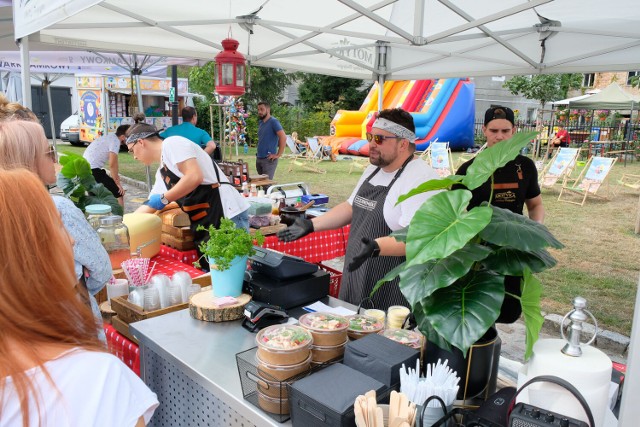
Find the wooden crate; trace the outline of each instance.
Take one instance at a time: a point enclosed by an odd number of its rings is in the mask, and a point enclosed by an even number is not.
[[[115,324],[114,319],[117,317],[121,323],[127,324],[163,315],[172,312],[188,308],[189,302],[175,305],[157,310],[149,311],[145,311],[143,308],[128,301],[128,296],[121,296],[111,299],[111,309],[118,315],[111,318],[114,326],[118,330]],[[211,284],[210,274],[208,273],[193,279],[193,282],[203,287],[210,286]]]
[[[182,240],[193,240],[193,234],[189,226],[181,227],[177,227],[170,225],[166,224],[162,224],[162,232],[170,235]]]
[[[167,233],[162,232],[161,235],[161,242],[165,245],[180,251],[186,251],[190,250],[195,249],[195,244],[192,237],[191,240],[180,239]]]
[[[165,224],[177,227],[190,226],[190,221],[189,216],[179,208],[163,211],[159,214],[162,220],[162,224]]]
[[[130,332],[129,329],[129,324],[124,322],[117,316],[113,316],[111,319],[111,325],[121,334],[133,342],[137,344],[139,343]]]

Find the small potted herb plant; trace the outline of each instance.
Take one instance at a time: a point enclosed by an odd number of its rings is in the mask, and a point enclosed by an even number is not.
[[[216,297],[230,296],[237,297],[242,293],[242,285],[248,257],[254,254],[254,242],[261,246],[264,242],[264,237],[258,230],[253,236],[245,230],[236,227],[233,221],[223,218],[218,230],[212,225],[207,228],[199,225],[198,230],[207,230],[210,239],[200,243],[199,249],[203,256],[208,258],[210,266],[213,292]],[[193,265],[199,266],[197,262]]]

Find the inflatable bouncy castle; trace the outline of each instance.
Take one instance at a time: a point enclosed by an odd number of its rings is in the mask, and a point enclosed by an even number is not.
[[[378,97],[382,96],[383,108],[402,108],[412,114],[416,128],[417,142],[417,150],[424,151],[432,141],[448,142],[452,150],[465,150],[474,146],[474,119],[475,113],[474,84],[466,79],[439,79],[433,80],[386,81],[381,92],[378,83],[374,83],[359,111],[338,110],[331,124],[331,136],[323,138],[323,144],[334,146],[341,154],[368,155],[369,145],[366,141],[365,134],[378,105]]]

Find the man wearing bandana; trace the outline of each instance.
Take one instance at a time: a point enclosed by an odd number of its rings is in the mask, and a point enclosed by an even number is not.
[[[325,214],[311,220],[298,218],[292,225],[278,233],[279,240],[294,241],[314,231],[334,229],[351,224],[345,260],[345,265],[339,297],[345,301],[358,305],[368,296],[378,280],[405,260],[405,244],[388,235],[394,231],[408,226],[416,211],[434,192],[424,193],[410,198],[397,205],[398,198],[423,182],[439,178],[438,174],[423,161],[414,156],[416,138],[413,117],[403,109],[389,109],[380,112],[367,135],[370,146],[369,160],[371,164],[364,172],[348,200],[338,205]],[[391,305],[410,306],[400,291],[397,278],[385,284],[371,297],[375,308],[386,310]]]
[[[535,164],[530,158],[518,154],[515,159],[509,162],[503,167],[495,171],[493,177],[493,189],[491,189],[491,179],[472,191],[472,198],[467,209],[475,207],[486,201],[493,205],[513,212],[522,215],[525,204],[529,218],[534,221],[543,222],[545,213],[538,183],[538,176]],[[485,113],[483,132],[487,139],[487,147],[491,147],[512,137],[516,130],[514,124],[514,112],[507,107],[497,106],[488,109]],[[508,294],[521,295],[520,285],[521,277],[507,276],[505,281],[506,294],[497,323],[514,323],[521,314],[521,302]],[[473,163],[474,158],[462,165],[455,174],[464,176],[469,166]]]

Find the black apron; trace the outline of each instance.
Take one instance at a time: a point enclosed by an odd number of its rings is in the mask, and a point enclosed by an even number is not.
[[[357,269],[349,273],[346,268],[352,260],[354,256],[360,253],[363,245],[362,238],[366,237],[372,240],[390,235],[392,231],[387,224],[384,218],[384,205],[388,192],[404,170],[407,164],[413,159],[413,154],[405,162],[398,171],[388,186],[374,186],[369,181],[380,171],[379,167],[363,182],[354,199],[352,207],[353,211],[344,265],[345,266],[339,295],[340,299],[358,306],[370,293],[377,281],[393,269],[405,261],[405,256],[397,257],[385,256],[369,258]],[[384,310],[393,305],[403,305],[409,308],[409,303],[402,294],[398,286],[399,278],[396,279],[381,286],[373,296],[372,301],[375,308]]]
[[[200,256],[199,244],[208,239],[208,230],[197,230],[197,226],[201,225],[208,229],[209,225],[213,225],[216,229],[220,227],[221,220],[224,216],[224,212],[219,191],[220,183],[200,185],[187,195],[175,201],[184,212],[188,214],[191,222],[190,229],[194,237],[194,243]],[[160,170],[160,172],[167,189],[171,189],[179,182],[180,178],[163,164]],[[208,261],[205,257],[200,260],[200,263],[203,268],[208,270]],[[214,169],[218,177],[217,167],[214,163]]]

